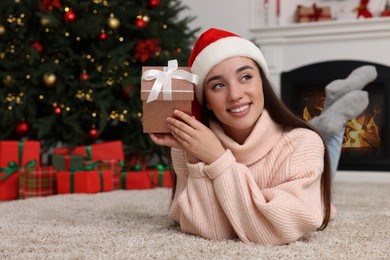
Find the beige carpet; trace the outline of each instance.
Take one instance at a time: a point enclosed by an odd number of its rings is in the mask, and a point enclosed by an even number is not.
[[[335,187],[335,201],[339,211],[339,216],[325,231],[315,232],[300,240],[289,245],[276,247],[247,244],[237,240],[231,241],[211,241],[179,232],[176,228],[170,227],[170,222],[166,217],[171,190],[163,189],[136,191],[117,191],[92,195],[61,195],[0,203],[0,259],[390,259],[390,184],[337,183]]]

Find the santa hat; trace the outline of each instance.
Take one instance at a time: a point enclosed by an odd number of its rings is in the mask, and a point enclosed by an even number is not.
[[[233,33],[219,29],[211,28],[200,35],[197,41],[196,41],[187,65],[191,68],[192,73],[199,76],[199,84],[195,88],[195,94],[198,101],[201,105],[203,102],[203,88],[204,80],[206,76],[212,68],[224,60],[230,58],[238,56],[247,57],[253,59],[262,69],[267,77],[269,73],[269,70],[263,55],[259,48],[253,43]]]

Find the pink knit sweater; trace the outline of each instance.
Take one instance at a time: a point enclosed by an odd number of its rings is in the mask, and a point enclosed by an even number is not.
[[[182,150],[172,148],[172,158],[177,177],[177,190],[168,215],[179,223],[182,231],[211,239],[223,240],[238,237],[243,241],[264,244],[280,245],[294,241],[321,225],[323,218],[320,189],[320,178],[323,171],[324,144],[315,132],[305,129],[296,129],[284,133],[281,128],[273,122],[268,113],[264,110],[253,131],[247,139],[244,144],[240,145],[224,134],[223,130],[219,124],[212,122],[211,129],[221,141],[226,151],[219,159],[209,165],[203,163],[191,164],[187,162]]]

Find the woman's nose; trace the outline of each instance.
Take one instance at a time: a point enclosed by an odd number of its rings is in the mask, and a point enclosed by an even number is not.
[[[241,99],[243,95],[241,88],[233,84],[234,85],[230,84],[228,90],[228,101],[236,101]]]

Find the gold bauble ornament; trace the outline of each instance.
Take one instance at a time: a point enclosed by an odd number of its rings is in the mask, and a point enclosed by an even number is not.
[[[44,18],[41,18],[40,22],[42,26],[46,26],[50,24],[50,19],[46,17],[42,17]]]
[[[150,17],[147,15],[145,15],[141,18],[147,23],[151,22],[150,21]]]
[[[6,32],[6,28],[2,25],[0,25],[0,36],[4,35]]]
[[[14,82],[14,78],[10,75],[6,75],[3,79],[2,81],[4,86],[9,87],[7,86],[11,86]]]
[[[51,73],[45,73],[43,76],[43,81],[46,87],[53,87],[55,84],[57,79],[55,74]]]
[[[120,24],[120,20],[114,17],[110,17],[109,19],[108,17],[108,24],[109,28],[114,29],[115,29],[119,28]]]

